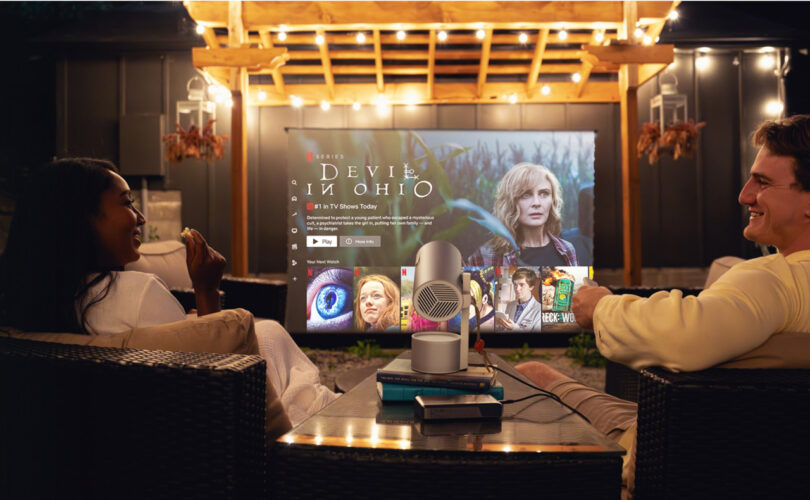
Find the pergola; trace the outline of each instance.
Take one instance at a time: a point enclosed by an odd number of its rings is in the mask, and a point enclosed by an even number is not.
[[[678,2],[598,1],[494,2],[490,1],[384,2],[311,2],[207,1],[185,0],[184,5],[195,22],[204,29],[202,35],[208,47],[193,49],[193,64],[232,92],[231,159],[232,189],[232,274],[247,276],[247,141],[245,113],[246,105],[272,106],[328,103],[332,105],[503,103],[620,103],[621,116],[624,282],[628,285],[641,284],[640,193],[636,146],[638,129],[637,88],[673,62],[673,46],[657,44],[657,38]]]

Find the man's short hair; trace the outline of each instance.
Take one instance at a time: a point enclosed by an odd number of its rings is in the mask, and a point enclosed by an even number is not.
[[[768,121],[762,124],[753,135],[754,145],[766,147],[770,153],[780,156],[788,156],[795,159],[794,174],[803,191],[810,191],[810,115],[796,115],[777,121]]]
[[[519,268],[512,274],[512,282],[513,282],[519,279],[525,279],[526,283],[533,289],[538,280],[537,275],[533,270],[526,268]]]

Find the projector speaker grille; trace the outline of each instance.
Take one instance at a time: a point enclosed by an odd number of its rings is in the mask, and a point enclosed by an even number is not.
[[[423,315],[429,319],[438,318],[448,319],[454,315],[459,305],[459,297],[457,291],[454,287],[443,283],[433,283],[427,286],[422,287],[416,299],[418,310],[423,312]]]

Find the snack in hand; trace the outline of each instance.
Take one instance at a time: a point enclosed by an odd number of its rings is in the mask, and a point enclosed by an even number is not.
[[[187,238],[191,238],[191,231],[189,227],[185,227],[181,233],[180,236],[189,239]]]

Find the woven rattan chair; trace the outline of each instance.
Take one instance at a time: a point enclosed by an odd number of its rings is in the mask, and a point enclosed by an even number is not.
[[[81,346],[0,338],[0,433],[0,498],[172,498],[198,498],[235,499],[266,497],[265,398],[265,363],[259,356],[155,351]]]
[[[810,443],[810,370],[766,370],[716,369],[687,373],[672,373],[660,368],[643,369],[640,383],[635,486],[637,499],[732,498],[808,498],[807,468]]]

